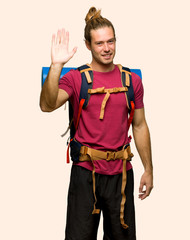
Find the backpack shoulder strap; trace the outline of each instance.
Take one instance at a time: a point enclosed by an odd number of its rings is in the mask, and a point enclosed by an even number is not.
[[[77,118],[75,123],[73,120],[73,108],[71,103],[69,100],[69,118],[70,122],[69,126],[67,130],[62,136],[65,136],[69,129],[70,129],[70,139],[73,139],[76,131],[78,127],[80,117],[82,109],[86,107],[88,103],[89,99],[88,89],[91,88],[92,88],[93,78],[93,74],[92,69],[90,65],[86,64],[79,67],[78,68],[79,72],[80,71],[82,79],[81,87],[79,99],[79,108]]]
[[[129,112],[129,114],[132,108],[132,101],[135,105],[134,93],[132,81],[131,70],[129,68],[125,67],[123,67],[123,66],[119,64],[117,65],[121,73],[121,79],[123,87],[127,87],[128,89],[128,91],[126,93],[127,107],[128,105]]]
[[[83,105],[83,108],[86,108],[88,104],[90,98],[90,94],[88,93],[88,89],[92,89],[93,83],[93,73],[92,69],[90,65],[86,64],[87,65],[83,65],[78,68],[79,72],[80,70],[82,80],[80,94],[79,98],[79,102],[82,100],[80,99],[85,99],[85,101]]]
[[[69,116],[70,122],[68,130],[70,127],[70,143],[68,144],[67,151],[67,163],[69,163],[69,148],[70,144],[73,140],[78,127],[79,122],[82,110],[82,108],[83,108],[87,107],[90,96],[90,94],[88,94],[88,89],[92,88],[93,80],[93,73],[92,69],[90,65],[86,64],[79,67],[78,68],[79,72],[80,70],[82,80],[81,85],[80,93],[79,98],[79,107],[77,116],[76,123],[74,123],[73,118],[73,109],[71,104],[69,100]],[[63,136],[65,135],[64,133]]]
[[[135,106],[135,102],[133,86],[132,81],[131,70],[129,68],[118,65],[119,69],[121,73],[121,78],[122,84],[123,86],[128,88],[128,91],[126,93],[126,99],[129,112],[128,127],[128,131],[132,122],[134,114]]]

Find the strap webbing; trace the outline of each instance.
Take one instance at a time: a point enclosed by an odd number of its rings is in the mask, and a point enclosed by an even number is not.
[[[71,141],[73,141],[73,137],[68,144],[67,151],[67,163],[70,163],[69,153],[69,149]]]
[[[101,121],[104,117],[104,113],[106,104],[110,96],[110,94],[111,93],[107,92],[103,100],[101,107],[100,115],[99,119],[101,119]]]
[[[133,101],[131,101],[131,110],[130,115],[128,121],[128,131],[129,129],[133,119],[135,107],[135,105]]]
[[[94,204],[94,208],[92,212],[92,214],[99,214],[100,213],[100,209],[97,209],[96,206],[97,200],[95,192],[96,187],[95,180],[95,166],[93,160],[91,160],[93,165],[92,177],[93,181],[93,192],[95,201]]]
[[[120,211],[120,221],[123,228],[126,229],[129,227],[127,226],[129,225],[125,224],[124,219],[124,208],[126,200],[125,190],[127,182],[127,178],[126,163],[127,160],[125,159],[123,159],[123,164],[122,179],[122,184],[121,191],[122,197]]]
[[[90,77],[89,71],[85,71],[86,78],[88,82],[88,83],[92,83],[91,75]]]
[[[104,113],[106,105],[107,102],[109,98],[111,93],[127,92],[128,90],[128,88],[126,87],[118,87],[114,88],[106,89],[103,87],[100,88],[92,89],[87,90],[89,91],[87,92],[91,94],[102,93],[106,93],[106,94],[102,102],[100,114],[99,120],[100,119],[102,120],[104,117]]]
[[[132,160],[130,159],[134,156],[131,152],[130,145],[126,148],[119,151],[113,152],[106,152],[99,150],[93,149],[86,146],[82,146],[81,149],[80,153],[81,153],[79,160],[82,161],[91,161],[93,165],[92,177],[93,181],[93,192],[95,200],[93,214],[97,214],[101,211],[95,207],[97,200],[95,192],[95,169],[94,160],[98,160],[103,159],[107,161],[119,159],[122,159],[123,161],[122,181],[121,192],[122,197],[120,211],[120,222],[122,226],[125,230],[128,226],[124,221],[124,207],[126,202],[126,198],[125,191],[127,181],[127,177],[126,162]]]
[[[84,106],[85,99],[81,99],[80,103],[79,104],[79,109],[76,123],[75,128],[75,130],[77,130],[80,118],[82,110],[83,104]]]
[[[83,104],[84,106],[85,99],[81,99],[80,103],[79,104],[79,109],[76,123],[75,128],[75,130],[77,130],[80,118],[82,110]],[[67,163],[70,163],[69,152],[69,150],[70,144],[73,139],[74,138],[72,138],[69,143],[67,149]]]

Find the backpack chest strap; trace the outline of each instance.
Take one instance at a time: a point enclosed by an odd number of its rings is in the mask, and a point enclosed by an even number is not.
[[[123,87],[113,88],[105,89],[105,87],[101,87],[103,88],[89,89],[88,88],[88,93],[93,94],[98,94],[96,93],[102,94],[102,93],[106,94],[102,102],[100,113],[100,115],[99,119],[101,119],[101,121],[104,117],[104,115],[106,104],[110,96],[110,94],[115,93],[123,92],[127,92],[128,90],[128,88],[127,87]]]

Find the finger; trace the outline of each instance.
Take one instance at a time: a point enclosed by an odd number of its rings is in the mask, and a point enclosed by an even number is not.
[[[57,33],[56,44],[59,44],[60,42],[60,30],[58,30]]]
[[[145,195],[145,193],[140,193],[142,194],[139,194],[138,198],[139,196],[139,199],[143,200],[143,199]]]
[[[139,191],[140,193],[143,192],[144,183],[142,182],[140,182]]]
[[[76,47],[74,48],[73,48],[72,52],[72,56],[76,53],[77,49],[77,47]]]
[[[55,45],[55,34],[53,34],[52,37],[52,45]]]
[[[149,196],[150,195],[146,193],[142,196],[141,200],[143,200]]]
[[[57,32],[55,44],[56,43],[57,45],[58,41],[58,30]]]
[[[73,49],[70,53],[70,57],[71,59],[76,52],[77,50],[77,47],[73,48]]]
[[[152,189],[152,187],[150,186],[147,187],[146,185],[146,190],[142,192],[144,193],[140,194],[139,193],[139,198],[142,200],[148,197],[149,196]]]
[[[65,35],[65,30],[66,29],[62,28],[61,33],[61,43],[64,43]]]
[[[153,188],[152,186],[148,186],[147,189],[146,194],[147,192],[148,197],[149,196]]]
[[[146,193],[146,191],[142,191],[139,193],[139,197],[140,196]]]
[[[65,35],[65,43],[68,48],[69,40],[69,32],[67,31]]]
[[[149,196],[149,195],[146,191],[146,193],[142,195],[141,200],[143,200]]]
[[[142,200],[146,198],[148,196],[146,192],[147,191],[142,191],[144,192],[139,194],[139,198]]]

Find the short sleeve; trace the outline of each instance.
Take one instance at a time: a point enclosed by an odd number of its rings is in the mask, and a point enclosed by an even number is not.
[[[135,102],[135,108],[138,109],[143,108],[144,106],[143,100],[144,92],[143,83],[142,85],[142,80],[139,75],[135,74],[137,73],[132,73],[132,79],[134,92]]]
[[[74,90],[73,81],[73,70],[71,70],[67,73],[60,79],[59,84],[59,88],[65,90],[68,94],[70,98],[73,94],[73,88]]]

